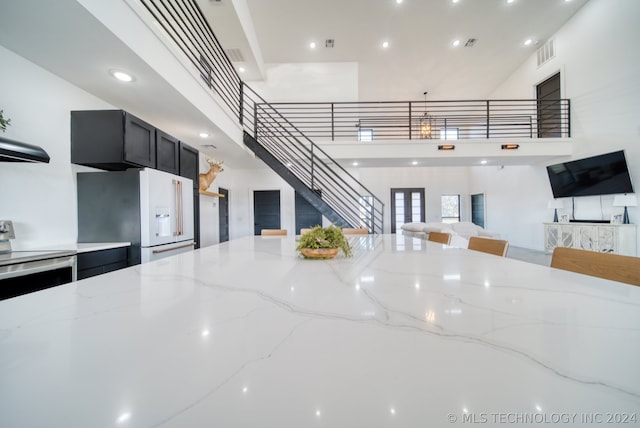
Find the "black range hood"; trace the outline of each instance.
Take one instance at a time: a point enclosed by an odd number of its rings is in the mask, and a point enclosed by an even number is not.
[[[40,147],[0,137],[0,161],[5,162],[40,162],[49,163],[50,159],[49,155]]]

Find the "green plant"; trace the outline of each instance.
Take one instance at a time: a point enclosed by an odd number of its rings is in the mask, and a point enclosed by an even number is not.
[[[314,249],[325,248],[340,248],[346,257],[351,257],[351,248],[349,242],[344,235],[341,228],[334,225],[332,225],[325,228],[318,226],[313,227],[311,230],[301,235],[297,249],[298,251],[304,248],[310,248]]]
[[[3,110],[0,110],[0,130],[1,128],[2,132],[5,132],[7,126],[10,125],[11,120],[9,118],[5,119],[3,115]]]

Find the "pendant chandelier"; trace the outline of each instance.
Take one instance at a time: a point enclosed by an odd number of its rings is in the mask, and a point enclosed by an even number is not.
[[[424,94],[425,99],[424,104],[424,112],[420,119],[419,124],[420,139],[432,139],[433,118],[428,114],[427,107],[426,97],[428,92],[425,91]]]

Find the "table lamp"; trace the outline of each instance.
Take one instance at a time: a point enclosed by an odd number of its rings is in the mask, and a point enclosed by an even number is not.
[[[554,217],[553,222],[558,222],[558,218],[557,209],[559,208],[563,208],[563,204],[562,200],[552,199],[554,200],[549,200],[548,204],[548,208],[553,208],[554,210]]]
[[[623,224],[629,224],[629,219],[627,207],[630,206],[634,207],[637,206],[637,200],[635,194],[625,194],[623,195],[617,195],[614,197],[613,206],[616,207],[624,207]]]

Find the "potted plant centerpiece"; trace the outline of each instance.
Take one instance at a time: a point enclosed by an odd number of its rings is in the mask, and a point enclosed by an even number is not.
[[[351,257],[351,246],[343,233],[341,228],[334,225],[324,228],[320,226],[315,226],[307,232],[301,235],[297,249],[305,258],[322,259],[330,259],[335,257],[341,249],[346,257]]]

